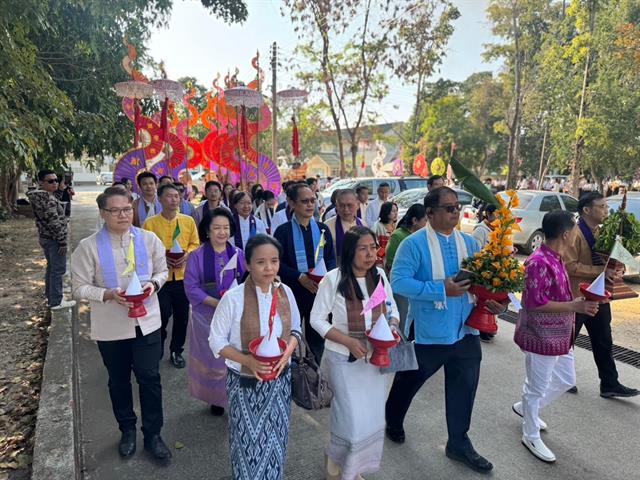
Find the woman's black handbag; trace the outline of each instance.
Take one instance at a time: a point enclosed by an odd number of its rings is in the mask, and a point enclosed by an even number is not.
[[[298,346],[292,357],[291,368],[292,400],[299,406],[308,410],[318,410],[330,406],[333,396],[333,392],[317,363],[313,354],[309,348],[307,343],[298,332],[291,332],[298,339]],[[306,354],[303,354],[302,344],[304,344]]]

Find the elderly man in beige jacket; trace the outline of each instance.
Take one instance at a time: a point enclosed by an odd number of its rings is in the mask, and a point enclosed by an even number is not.
[[[136,423],[130,379],[133,370],[139,386],[144,446],[157,461],[168,462],[172,454],[160,436],[163,420],[161,384],[159,370],[161,344],[159,303],[156,293],[166,281],[168,274],[164,245],[155,234],[132,226],[133,210],[130,198],[121,188],[109,187],[96,200],[105,224],[101,230],[81,241],[71,258],[73,298],[88,300],[91,308],[91,338],[96,341],[109,377],[109,390],[113,411],[122,434],[119,446],[119,454],[126,459],[136,451]],[[147,314],[136,319],[128,317],[128,309],[132,306],[122,295],[135,273],[139,279],[143,290],[151,292],[144,303]]]

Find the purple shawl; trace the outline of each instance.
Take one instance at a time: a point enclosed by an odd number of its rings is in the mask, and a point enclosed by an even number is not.
[[[586,223],[582,217],[578,221],[578,226],[589,246],[591,250],[592,264],[595,265],[604,265],[603,261],[601,257],[598,253],[594,251],[596,240],[592,230]]]
[[[146,203],[143,197],[141,195],[138,200],[138,217],[140,225],[143,225],[147,217],[147,213]],[[154,202],[154,206],[155,214],[158,214],[162,212],[162,207],[156,196]]]
[[[244,248],[240,223],[240,218],[237,212],[233,214],[235,223],[235,232],[234,239],[235,245],[239,248]],[[256,221],[254,215],[250,213],[249,219],[250,227],[249,239],[256,235],[257,230]]]
[[[340,216],[336,216],[335,228],[336,236],[336,253],[335,251],[336,256],[342,256],[342,248],[344,236],[344,232]],[[362,226],[362,222],[361,222],[360,218],[356,217],[356,226]]]
[[[104,280],[106,287],[111,289],[118,288],[119,284],[118,279],[120,275],[116,270],[112,247],[106,226],[103,227],[96,236],[97,249]],[[151,274],[147,251],[145,245],[141,229],[132,226],[130,231],[132,239],[134,243],[134,253],[136,264],[136,273],[141,281],[148,280]]]

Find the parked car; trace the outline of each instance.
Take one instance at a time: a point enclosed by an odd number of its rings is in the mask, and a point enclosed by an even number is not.
[[[100,185],[109,186],[113,184],[113,173],[111,172],[100,172],[97,177],[96,182],[97,185]]]
[[[398,219],[402,218],[411,205],[418,203],[423,203],[424,199],[428,192],[428,188],[415,188],[406,190],[391,198],[398,206]],[[453,188],[458,195],[458,200],[464,207],[471,204],[473,199],[472,195],[466,191],[458,188]]]
[[[520,201],[519,207],[511,210],[522,231],[514,232],[513,239],[515,245],[519,246],[520,251],[527,254],[532,252],[542,244],[544,237],[542,230],[542,219],[547,212],[555,210],[566,210],[576,214],[578,202],[575,198],[567,194],[536,190],[518,190],[517,194]],[[472,207],[467,207],[462,211],[461,230],[467,233],[472,233],[477,223],[477,210]],[[503,199],[508,200],[506,192],[499,192]]]
[[[370,199],[373,199],[376,195],[377,189],[380,184],[385,182],[389,184],[392,197],[403,191],[427,186],[427,179],[422,177],[363,177],[357,178],[343,179],[326,188],[322,193],[324,198],[325,206],[329,206],[331,195],[335,189],[355,189],[362,185],[368,187]]]

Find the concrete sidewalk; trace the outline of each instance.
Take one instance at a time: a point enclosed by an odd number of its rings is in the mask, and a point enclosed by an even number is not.
[[[597,374],[591,352],[577,348],[576,359],[579,395],[566,395],[544,412],[543,417],[550,427],[543,439],[559,458],[555,465],[547,465],[533,457],[520,443],[521,431],[519,418],[511,410],[511,405],[520,398],[524,373],[523,356],[512,340],[514,325],[501,321],[499,334],[493,344],[483,346],[484,359],[470,436],[477,450],[495,464],[491,479],[594,479],[623,480],[640,477],[640,400],[606,400],[599,397]],[[230,479],[226,417],[211,417],[207,406],[189,396],[185,370],[177,370],[163,360],[161,368],[165,417],[163,437],[173,452],[173,463],[167,468],[157,467],[143,451],[141,432],[138,439],[138,451],[132,459],[124,462],[116,453],[119,434],[109,401],[106,372],[95,343],[90,340],[88,308],[80,306],[80,339],[77,348],[80,375],[81,425],[84,478],[94,480],[161,479],[165,480],[206,479]],[[382,470],[366,479],[460,479],[485,477],[447,459],[444,454],[446,435],[443,376],[441,371],[427,382],[414,401],[405,424],[407,440],[402,447],[386,441]],[[310,413],[293,406],[285,479],[323,479],[323,448],[328,436],[328,410]],[[74,208],[72,245],[93,232],[97,215],[94,203],[86,202]],[[640,369],[618,363],[620,379],[631,386],[640,386]]]

